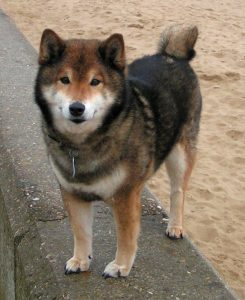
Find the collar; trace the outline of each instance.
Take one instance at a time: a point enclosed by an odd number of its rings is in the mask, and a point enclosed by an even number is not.
[[[60,148],[65,148],[69,150],[71,150],[78,151],[79,149],[78,147],[74,146],[71,142],[61,139],[58,138],[57,135],[53,135],[50,133],[48,133],[47,136],[51,139],[59,144]]]
[[[76,160],[79,156],[79,149],[67,141],[64,141],[60,139],[56,136],[52,135],[52,133],[47,133],[47,136],[54,141],[59,144],[60,149],[64,150],[66,149],[68,153],[69,158],[71,159],[72,171],[72,177],[74,178],[76,174]]]

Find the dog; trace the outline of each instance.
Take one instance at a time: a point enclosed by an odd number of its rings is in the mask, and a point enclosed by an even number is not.
[[[92,260],[92,239],[93,201],[105,200],[112,208],[116,224],[117,238],[117,249],[115,259],[106,266],[103,274],[104,278],[113,277],[128,276],[134,262],[140,226],[141,206],[140,201],[141,193],[145,183],[165,161],[171,185],[171,200],[169,221],[166,231],[168,237],[174,239],[182,238],[183,232],[183,217],[184,197],[190,175],[195,162],[202,102],[198,80],[189,62],[195,55],[194,46],[198,36],[197,26],[171,26],[164,31],[161,37],[158,49],[154,55],[144,56],[127,65],[123,36],[116,33],[104,40],[96,40],[74,39],[64,40],[53,31],[49,29],[44,30],[40,43],[39,66],[35,87],[35,100],[41,111],[43,133],[50,163],[60,186],[62,196],[69,218],[74,235],[74,256],[65,264],[65,274],[87,271]]]

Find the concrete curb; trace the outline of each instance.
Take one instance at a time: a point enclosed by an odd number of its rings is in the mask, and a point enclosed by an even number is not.
[[[101,274],[106,264],[113,259],[115,248],[115,234],[111,214],[107,207],[101,203],[97,203],[95,209],[94,236],[94,259],[90,271],[76,276],[63,276],[63,265],[70,256],[72,249],[72,237],[54,177],[48,165],[39,125],[39,116],[37,107],[33,104],[32,93],[36,69],[37,56],[35,52],[8,17],[0,9],[0,99],[1,103],[0,120],[1,127],[0,134],[0,236],[0,300],[27,299],[236,299],[233,294],[213,269],[188,240],[173,242],[164,237],[165,225],[161,224],[163,214],[157,207],[156,199],[147,191],[143,195],[142,233],[139,243],[139,250],[135,265],[129,278],[117,280],[103,280]]]

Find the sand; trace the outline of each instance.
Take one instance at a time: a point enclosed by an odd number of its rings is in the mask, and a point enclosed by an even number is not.
[[[13,19],[19,28],[34,47],[38,49],[39,41],[43,29],[49,27],[60,33],[62,37],[105,38],[116,31],[123,34],[125,38],[128,62],[140,55],[154,53],[159,36],[165,26],[174,23],[192,22],[198,26],[200,34],[196,48],[197,56],[192,64],[199,76],[204,102],[199,147],[199,158],[191,180],[186,200],[185,211],[185,228],[188,235],[241,298],[245,298],[245,203],[245,81],[245,0],[203,1],[156,1],[138,0],[128,1],[96,0],[92,1],[64,0],[57,1],[25,0],[0,0],[0,5]],[[168,194],[168,180],[163,166],[149,184],[154,193],[163,201],[165,208],[169,207]]]

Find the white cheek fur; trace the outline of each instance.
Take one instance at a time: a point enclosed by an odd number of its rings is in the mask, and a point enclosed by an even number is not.
[[[78,124],[72,123],[71,118],[69,107],[75,100],[67,96],[63,93],[55,90],[53,86],[50,86],[43,88],[43,93],[46,100],[52,113],[54,121],[54,125],[61,133],[66,134],[82,135],[83,136],[88,134],[92,131],[96,129],[101,124],[103,117],[114,102],[114,98],[112,96],[109,92],[105,95],[99,94],[89,99],[85,99],[81,102],[85,105],[85,110],[83,115],[85,122]],[[74,137],[74,139],[80,140],[78,136]]]

